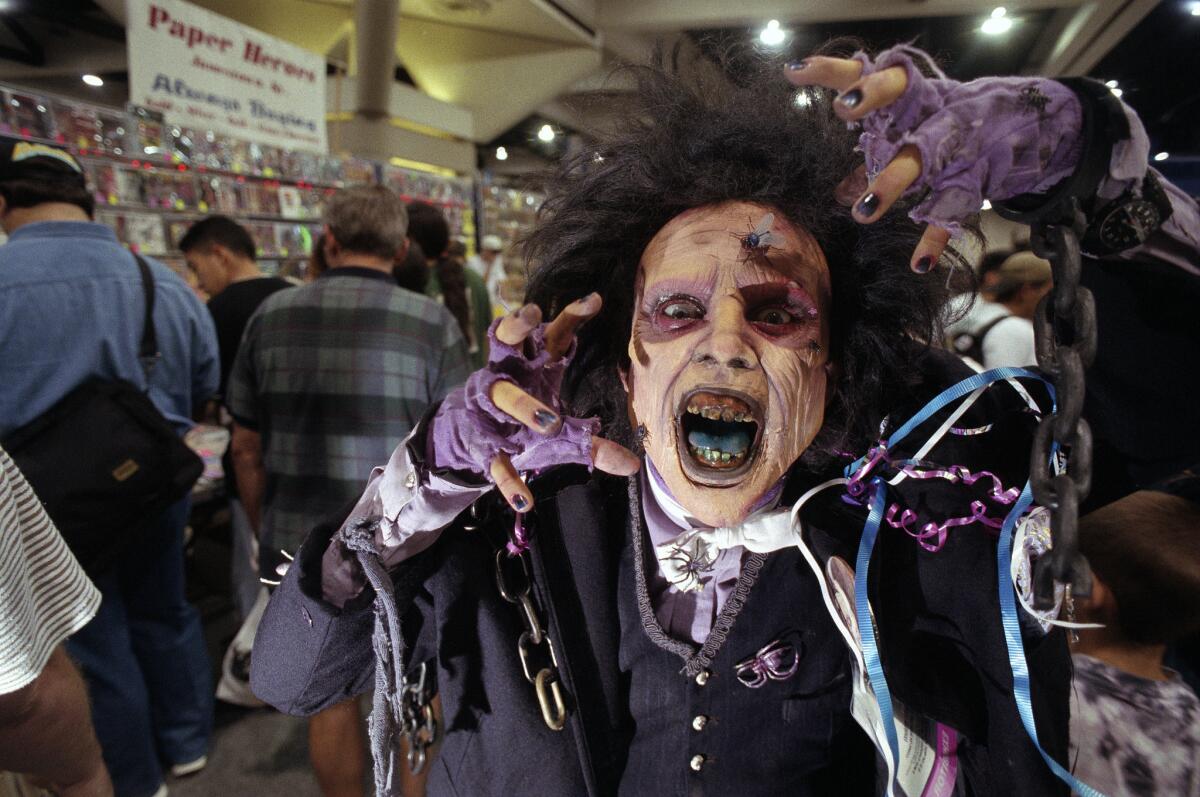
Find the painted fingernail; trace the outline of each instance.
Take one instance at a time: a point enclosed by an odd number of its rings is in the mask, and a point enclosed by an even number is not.
[[[838,97],[838,102],[848,109],[854,109],[862,102],[863,96],[861,89],[854,89],[843,94]]]
[[[878,210],[880,203],[880,197],[872,191],[863,196],[859,201],[856,207],[857,214],[863,217],[871,217]]]
[[[912,265],[913,271],[919,274],[925,274],[931,269],[935,261],[931,255],[924,255],[913,264]]]
[[[511,504],[516,511],[524,511],[528,505],[527,499],[519,493],[512,496],[511,500]]]
[[[543,409],[539,409],[534,412],[534,418],[537,424],[544,429],[551,427],[558,419],[558,416],[553,412]]]
[[[785,65],[785,69],[792,71],[800,71],[808,67],[809,63],[806,59],[802,60],[790,62]]]

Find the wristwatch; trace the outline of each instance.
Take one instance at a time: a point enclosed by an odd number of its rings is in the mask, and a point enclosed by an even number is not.
[[[1130,189],[1115,199],[1089,214],[1089,225],[1081,242],[1082,249],[1091,255],[1108,255],[1118,253],[1141,245],[1170,217],[1172,210],[1170,200],[1153,171],[1147,171],[1139,190]]]

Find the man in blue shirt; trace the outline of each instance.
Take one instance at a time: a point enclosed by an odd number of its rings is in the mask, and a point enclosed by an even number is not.
[[[162,358],[146,380],[137,356],[144,315],[142,284],[133,256],[120,245],[112,230],[91,221],[93,202],[80,165],[64,150],[40,144],[8,141],[0,145],[0,225],[10,237],[0,254],[0,438],[36,418],[88,377],[127,380],[146,389],[151,400],[182,434],[191,424],[192,409],[216,393],[219,379],[218,347],[210,315],[182,279],[161,263],[148,261],[155,281],[154,323]],[[166,794],[160,760],[166,760],[177,775],[203,767],[211,733],[213,704],[208,659],[199,615],[184,596],[182,540],[189,507],[186,499],[170,508],[111,570],[95,578],[104,600],[95,619],[68,641],[68,651],[79,662],[89,686],[97,734],[117,794],[138,797]]]

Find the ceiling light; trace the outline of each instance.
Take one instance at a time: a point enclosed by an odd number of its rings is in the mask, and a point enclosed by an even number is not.
[[[495,152],[495,158],[500,161],[507,160],[508,156],[508,152],[504,146],[498,146]]]
[[[1159,162],[1166,161],[1169,157],[1169,153],[1166,151],[1160,151],[1154,155],[1153,160]]]
[[[1196,16],[1200,16],[1200,2],[1192,2],[1190,5],[1190,11],[1191,15]]]
[[[786,34],[780,26],[779,20],[771,19],[760,33],[759,38],[762,43],[768,46],[774,47],[782,44],[786,37]]]
[[[1122,89],[1118,88],[1111,88],[1111,93],[1115,96],[1119,98],[1123,95]]]
[[[548,143],[553,141],[555,137],[555,133],[552,127],[548,124],[544,124],[539,130],[537,134],[538,139]]]
[[[82,77],[83,82],[88,85],[94,87],[100,87],[104,85],[104,81],[99,76],[91,74],[84,74]]]
[[[1007,12],[1005,7],[996,7],[991,13],[991,18],[996,19],[1000,18],[1005,17]]]
[[[1011,19],[1003,15],[997,16],[993,11],[993,16],[983,22],[980,28],[981,32],[987,35],[1000,35],[1007,32],[1012,28],[1013,24]],[[1004,9],[996,9],[1000,12]]]

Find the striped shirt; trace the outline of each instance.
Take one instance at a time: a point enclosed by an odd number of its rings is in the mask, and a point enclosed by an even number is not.
[[[38,677],[54,649],[68,637],[88,623],[99,609],[101,594],[86,576],[21,473],[5,451],[0,448],[0,694],[6,694],[25,687]]]
[[[230,376],[226,404],[238,423],[261,433],[266,480],[263,510],[263,544],[271,551],[296,549],[312,527],[361,493],[373,467],[383,464],[430,407],[465,380],[468,373],[466,347],[457,323],[441,304],[395,285],[390,274],[365,268],[341,267],[329,270],[311,284],[270,295],[249,322]]]

